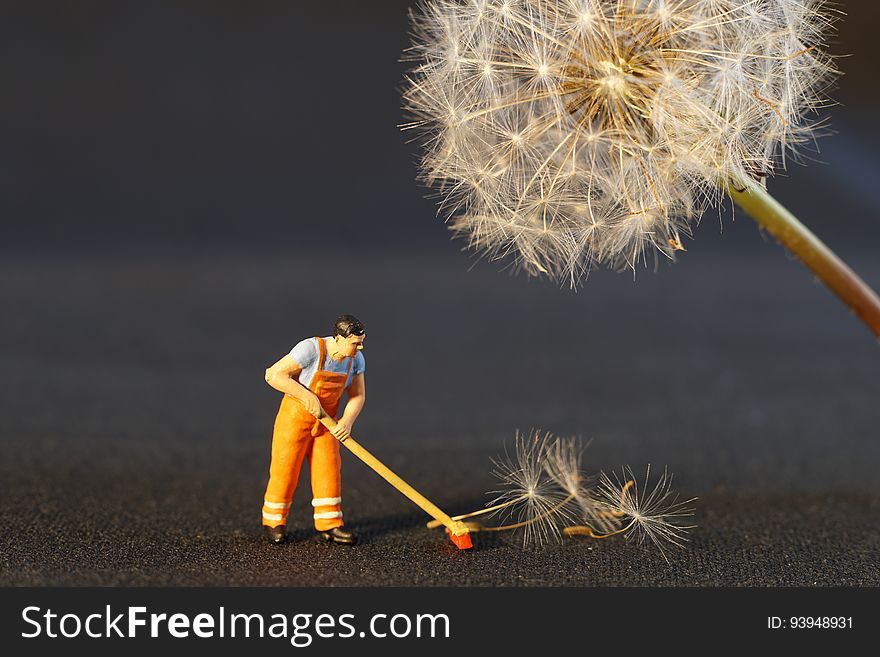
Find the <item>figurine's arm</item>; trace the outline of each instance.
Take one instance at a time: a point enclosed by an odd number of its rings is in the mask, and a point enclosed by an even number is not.
[[[365,403],[365,381],[364,374],[360,373],[352,377],[351,383],[348,389],[348,399],[343,414],[337,422],[337,427],[341,432],[333,431],[334,435],[339,438],[346,437],[350,432],[355,420],[357,419]]]
[[[297,378],[303,368],[288,354],[283,357],[265,371],[265,381],[273,388],[302,402],[308,412],[317,417],[320,411],[321,407],[318,397],[299,382]]]

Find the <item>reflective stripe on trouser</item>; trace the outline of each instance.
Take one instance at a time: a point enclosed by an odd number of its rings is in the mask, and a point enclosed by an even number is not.
[[[343,515],[341,509],[341,497],[330,497],[326,498],[312,498],[313,516],[317,527],[318,523],[324,524],[330,521],[338,520],[342,521]]]
[[[312,436],[316,421],[297,400],[284,396],[275,422],[269,480],[264,498],[263,515],[263,524],[274,527],[286,523],[288,509],[282,506],[289,504],[293,495],[304,459],[308,457],[313,498],[323,502],[330,498],[341,498],[341,461],[338,441],[319,423],[316,436]],[[344,525],[339,501],[333,504],[324,504],[314,508],[314,515],[322,514],[314,519],[314,526],[319,532]]]
[[[276,526],[286,524],[286,519],[291,503],[275,502],[265,499],[262,512],[263,523],[272,526]]]

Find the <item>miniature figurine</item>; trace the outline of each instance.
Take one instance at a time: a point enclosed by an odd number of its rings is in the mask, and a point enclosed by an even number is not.
[[[365,403],[365,362],[362,352],[365,335],[364,325],[352,315],[342,315],[336,319],[331,336],[309,338],[298,343],[290,352],[266,370],[266,383],[284,394],[274,425],[269,481],[266,489],[262,511],[264,534],[269,542],[277,544],[286,541],[286,520],[304,458],[308,458],[311,477],[315,528],[326,542],[353,545],[357,542],[356,533],[344,527],[341,505],[341,474],[340,441],[350,437],[350,432]],[[347,391],[348,399],[342,414],[331,431],[318,420],[322,407],[330,417],[335,419],[342,394]]]

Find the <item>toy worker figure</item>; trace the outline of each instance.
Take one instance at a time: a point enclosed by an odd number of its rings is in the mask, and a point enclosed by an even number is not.
[[[313,497],[312,502],[315,528],[327,542],[354,545],[357,540],[355,533],[344,528],[341,506],[341,467],[339,438],[346,438],[365,403],[365,361],[362,353],[365,331],[363,324],[352,315],[342,315],[335,321],[332,336],[309,338],[298,343],[291,351],[266,371],[266,383],[284,394],[274,426],[269,482],[265,494],[262,512],[264,535],[272,544],[286,541],[286,520],[304,457],[309,461]],[[348,401],[333,433],[316,419],[321,407],[332,417],[336,417],[340,398],[347,389]]]

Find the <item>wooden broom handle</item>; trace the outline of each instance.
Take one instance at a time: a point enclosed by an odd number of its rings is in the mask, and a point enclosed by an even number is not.
[[[461,536],[469,533],[466,527],[461,521],[455,521],[438,507],[426,498],[386,466],[350,436],[338,440],[361,460],[399,491],[433,518],[443,525],[455,536]],[[336,421],[326,413],[322,407],[318,420],[331,432],[337,425]]]

